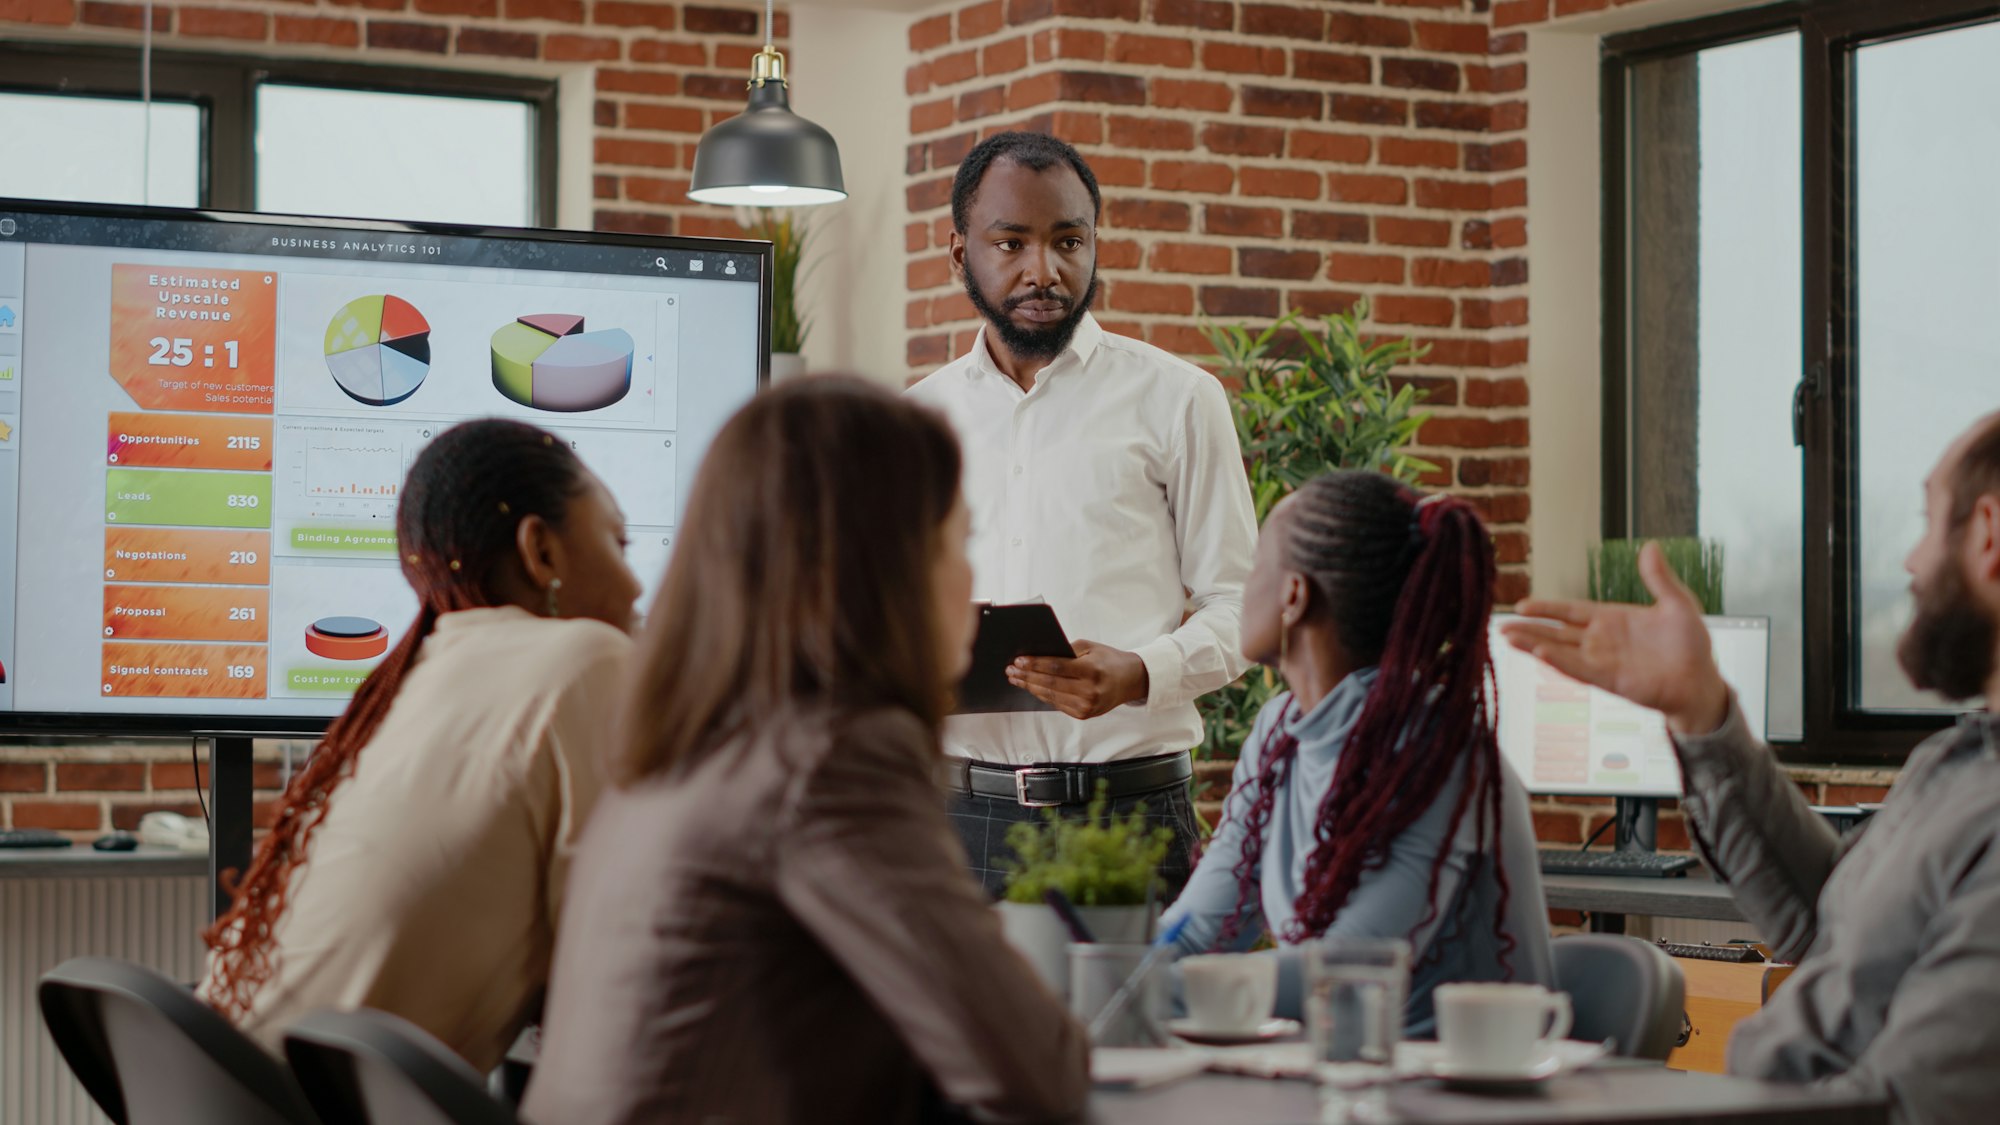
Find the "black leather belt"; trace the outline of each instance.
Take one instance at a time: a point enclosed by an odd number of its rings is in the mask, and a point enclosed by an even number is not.
[[[961,794],[1011,800],[1025,807],[1054,807],[1086,804],[1095,797],[1099,782],[1104,782],[1108,799],[1117,799],[1151,793],[1185,783],[1193,774],[1190,755],[1185,751],[1174,754],[1100,764],[1047,764],[1012,766],[947,757],[939,770],[944,787]]]

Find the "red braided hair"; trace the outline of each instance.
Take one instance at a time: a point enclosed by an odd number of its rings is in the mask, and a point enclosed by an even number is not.
[[[401,639],[369,675],[284,793],[272,828],[259,845],[246,872],[223,873],[233,905],[202,934],[215,956],[206,998],[220,1013],[238,1022],[250,1013],[256,992],[275,970],[273,936],[285,908],[294,871],[308,859],[311,838],[328,813],[330,795],[353,771],[356,759],[391,708],[403,679],[441,614],[502,603],[496,589],[516,551],[516,531],[521,519],[534,514],[559,528],[571,500],[586,486],[587,472],[568,445],[526,423],[490,419],[465,423],[443,432],[418,455],[401,493],[396,521],[402,572],[419,596],[420,611]]]
[[[1444,835],[1447,844],[1432,861],[1421,930],[1437,919],[1439,878],[1466,813],[1472,812],[1478,849],[1492,862],[1499,893],[1494,922],[1504,968],[1515,943],[1503,926],[1511,890],[1500,862],[1501,766],[1490,701],[1494,684],[1487,630],[1496,567],[1491,539],[1476,511],[1463,500],[1439,493],[1423,499],[1379,473],[1337,472],[1315,478],[1297,491],[1286,549],[1287,565],[1310,579],[1312,611],[1330,613],[1342,644],[1356,661],[1380,667],[1341,754],[1315,824],[1315,841],[1285,940],[1297,943],[1322,935],[1334,923],[1366,872],[1383,865],[1396,838],[1428,811],[1454,777],[1463,774]],[[1233,940],[1259,889],[1264,830],[1297,753],[1298,741],[1274,724],[1260,756],[1254,792],[1242,812],[1245,834],[1238,866],[1239,902],[1222,929],[1224,943]]]

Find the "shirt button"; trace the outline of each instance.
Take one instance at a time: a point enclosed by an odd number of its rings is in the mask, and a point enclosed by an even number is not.
[[[1017,476],[1022,475],[1024,471],[1023,466],[1017,464],[1013,468],[1013,474]]]
[[[1011,545],[1015,547],[1020,547],[1022,544],[1022,540],[1017,537],[1011,540]]]

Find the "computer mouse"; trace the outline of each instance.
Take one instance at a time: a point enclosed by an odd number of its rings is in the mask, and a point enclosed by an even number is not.
[[[138,845],[138,837],[129,831],[117,830],[100,837],[93,841],[92,848],[101,851],[133,851]]]

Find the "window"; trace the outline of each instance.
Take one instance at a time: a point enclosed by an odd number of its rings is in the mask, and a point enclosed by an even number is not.
[[[201,201],[202,110],[198,104],[181,101],[153,101],[149,109],[138,101],[120,98],[23,94],[0,91],[0,119],[9,122],[9,146],[31,158],[0,162],[0,196],[185,207],[197,207]],[[151,172],[142,183],[142,169]]]
[[[530,226],[536,222],[533,165],[534,111],[519,101],[329,88],[268,82],[259,86],[256,97],[256,205],[259,210],[308,214],[353,215],[489,225]]]
[[[2000,52],[2000,24],[1985,24],[1861,47],[1854,57],[1856,426],[1854,472],[1858,517],[1853,546],[1858,588],[1858,703],[1867,710],[1934,709],[1940,701],[1912,689],[1894,662],[1894,642],[1912,613],[1902,559],[1923,533],[1922,482],[1932,459],[1975,416],[2000,406],[2000,341],[1980,328],[1991,322],[2000,274],[2000,240],[1991,229],[1990,203],[2000,192],[2000,74],[1990,63]]]
[[[467,74],[155,52],[150,121],[141,101],[138,51],[11,44],[0,50],[0,110],[10,122],[10,159],[0,166],[0,195],[510,226],[554,223],[555,83]]]
[[[1938,699],[1914,692],[1896,665],[1895,642],[1911,613],[1903,560],[1922,533],[1922,480],[1949,439],[1977,414],[2000,406],[2000,343],[1981,333],[2000,247],[1980,204],[2000,188],[2000,73],[1982,64],[2000,45],[1992,6],[1952,0],[1917,7],[1890,0],[1797,1],[1607,39],[1603,79],[1606,143],[1605,535],[1703,535],[1724,545],[1726,612],[1772,618],[1770,735],[1805,760],[1894,761],[1951,714]]]

